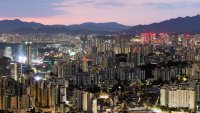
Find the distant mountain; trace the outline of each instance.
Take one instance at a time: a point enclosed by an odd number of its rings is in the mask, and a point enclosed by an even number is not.
[[[33,28],[43,26],[42,24],[33,22],[24,22],[18,19],[14,19],[16,20],[4,20],[0,21],[0,32],[3,32],[10,31],[22,28]]]
[[[200,15],[195,15],[197,16],[189,17],[180,17],[173,19],[167,20],[159,23],[155,23],[148,25],[140,25],[134,26],[131,28],[123,31],[124,33],[133,34],[137,34],[147,32],[153,32],[157,33],[161,32],[170,33],[187,33],[185,32],[192,33],[200,33]]]
[[[117,32],[130,28],[131,27],[127,26],[113,22],[103,23],[94,23],[90,22],[81,24],[76,24],[67,26],[63,25],[44,25],[39,23],[31,22],[24,22],[18,19],[14,19],[16,20],[4,20],[0,21],[0,33],[16,33],[21,34],[38,33],[48,33],[52,34],[57,33],[62,33],[77,34],[81,34],[86,33],[90,34],[93,33],[97,33],[101,34]]]
[[[131,28],[130,26],[126,26],[121,24],[115,23],[117,22],[100,23],[87,22],[87,23],[72,25],[66,26],[71,30],[77,30],[86,29],[92,31],[109,31],[111,32],[120,31]]]
[[[0,33],[16,33],[20,34],[39,33],[44,33],[55,34],[59,33],[78,34],[90,34],[94,33],[101,34],[122,33],[131,34],[139,34],[145,32],[153,32],[157,33],[161,32],[170,33],[200,33],[200,15],[195,15],[197,16],[189,17],[180,17],[173,19],[167,20],[162,22],[150,24],[148,25],[139,25],[131,27],[116,23],[117,22],[100,23],[86,22],[88,23],[69,25],[70,26],[60,25],[44,25],[39,23],[31,22],[24,22],[20,20],[17,19],[13,20],[4,20],[0,21]]]

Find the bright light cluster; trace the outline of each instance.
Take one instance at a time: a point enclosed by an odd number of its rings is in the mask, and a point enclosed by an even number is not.
[[[36,76],[33,78],[37,81],[43,80],[42,79],[42,77],[40,76]]]
[[[27,59],[26,56],[19,56],[18,58],[18,62],[21,63],[25,63]]]

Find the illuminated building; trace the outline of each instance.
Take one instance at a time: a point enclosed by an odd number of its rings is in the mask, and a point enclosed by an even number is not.
[[[196,107],[196,91],[194,90],[189,90],[189,109],[190,109],[194,110]]]
[[[1,58],[0,59],[0,75],[2,76],[6,76],[11,75],[10,65],[11,59],[7,57],[3,57]]]
[[[88,72],[89,68],[88,67],[88,61],[84,60],[83,61],[82,68],[83,72]]]
[[[11,65],[11,75],[14,80],[18,81],[19,77],[22,73],[21,66],[22,65],[16,62],[12,62]]]
[[[66,73],[67,77],[71,77],[77,73],[78,72],[78,68],[76,67],[78,67],[76,63],[72,61],[73,62],[67,62],[69,63],[65,66],[68,67],[66,69]]]
[[[83,110],[88,112],[89,113],[97,113],[97,101],[98,100],[94,100],[94,94],[87,92],[79,90],[74,90],[73,95],[73,106],[79,109],[79,110]],[[95,110],[96,112],[94,112]]]
[[[87,109],[88,105],[87,107],[88,100],[87,97],[88,93],[87,92],[83,92],[82,98],[83,98],[82,104],[83,102],[82,107],[84,111],[85,111],[89,110]]]
[[[169,89],[165,88],[161,88],[163,89],[160,89],[160,105],[163,106],[167,106],[168,102],[168,98],[167,100],[168,96],[168,91],[167,90]]]
[[[59,65],[57,66],[58,78],[63,78],[64,74],[63,73],[64,69],[63,71],[63,66],[61,65]]]
[[[108,57],[106,55],[103,59],[102,66],[103,64],[103,68],[107,68],[109,64]]]
[[[32,63],[32,42],[25,42],[26,46],[26,58],[27,56],[26,64],[31,65]]]
[[[200,65],[197,63],[193,63],[191,66],[186,68],[186,74],[191,76],[192,77],[196,79],[200,79]]]
[[[115,47],[114,49],[114,53],[117,54],[121,54],[122,52],[121,48],[119,47]]]
[[[92,113],[97,113],[97,99],[93,99],[92,102]]]
[[[89,62],[93,60],[94,59],[89,59],[85,57],[82,59],[82,68],[83,72],[88,72],[89,70]]]
[[[161,106],[168,106],[170,108],[186,108],[194,110],[196,106],[196,91],[192,89],[188,88],[184,88],[176,86],[171,86],[167,88],[161,88],[160,91],[160,102]]]
[[[4,56],[10,58],[12,61],[13,59],[12,52],[12,48],[10,47],[5,47],[4,52]]]

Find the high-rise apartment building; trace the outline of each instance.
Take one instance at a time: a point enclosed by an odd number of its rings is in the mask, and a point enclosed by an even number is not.
[[[170,87],[165,87],[160,89],[160,104],[161,106],[165,106],[171,108],[187,108],[193,110],[195,109],[196,105],[196,91],[194,89],[188,88],[184,88],[176,86],[168,86]]]
[[[26,55],[27,59],[26,57],[27,61],[26,59],[26,64],[31,65],[32,63],[32,42],[25,42],[26,46]]]

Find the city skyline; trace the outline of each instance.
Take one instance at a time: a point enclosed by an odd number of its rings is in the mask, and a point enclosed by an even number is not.
[[[105,22],[117,22],[121,24],[129,25],[131,26],[141,24],[148,24],[165,20],[178,17],[193,16],[199,14],[200,4],[199,0],[188,1],[190,0],[175,0],[177,1],[169,0],[170,1],[152,0],[148,1],[142,0],[129,0],[125,1],[117,0],[112,0],[110,1],[104,0],[56,0],[52,1],[44,0],[43,1],[39,0],[30,0],[28,1],[24,0],[16,1],[12,1],[2,0],[0,6],[0,14],[1,12],[0,20],[9,19],[19,19],[25,21],[32,21],[50,25],[55,24],[62,24],[67,25],[74,24],[78,24],[86,22],[94,22],[98,23]]]
[[[0,5],[0,24],[0,113],[200,113],[200,15],[199,11],[200,7],[200,1],[196,0],[170,0],[166,1],[160,0],[59,0],[1,0]]]

